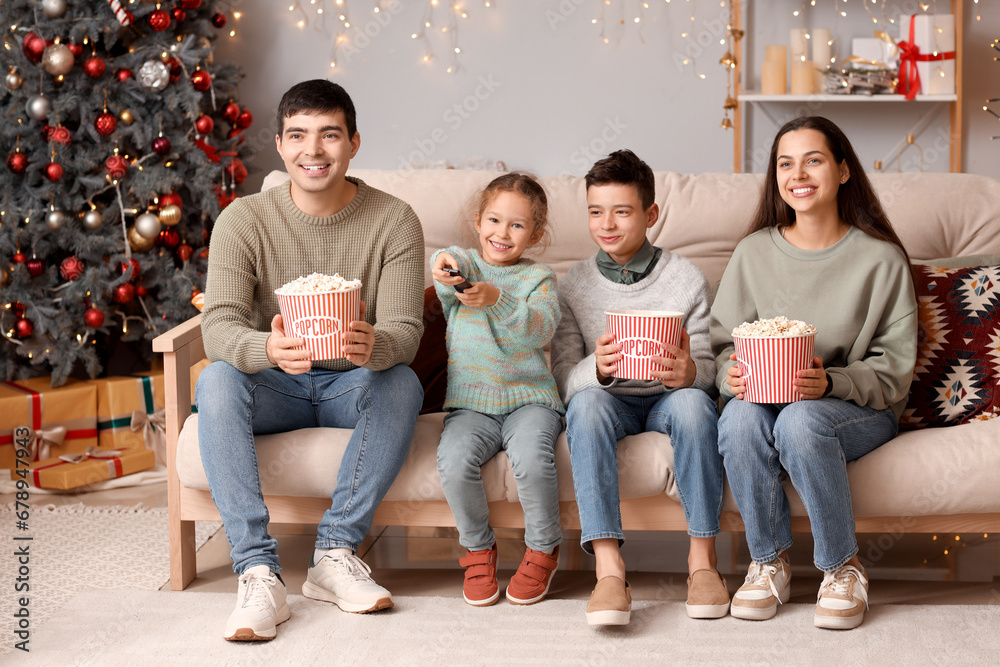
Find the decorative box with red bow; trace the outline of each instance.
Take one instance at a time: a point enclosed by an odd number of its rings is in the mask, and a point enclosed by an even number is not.
[[[142,447],[155,451],[157,464],[165,464],[164,403],[164,381],[162,372],[152,372],[126,376],[114,376],[91,381],[97,389],[97,424],[100,449],[127,449]]]
[[[956,94],[955,17],[951,14],[903,14],[900,21],[900,40],[897,45],[900,51],[900,68],[897,92],[912,100],[917,94],[928,95]]]
[[[96,388],[88,382],[70,380],[61,387],[52,387],[50,378],[34,378],[0,383],[0,467],[14,470],[16,457],[14,432],[27,433],[27,439],[19,438],[29,451],[24,461],[36,461],[64,454],[80,452],[97,445]]]
[[[102,450],[95,447],[89,447],[83,452],[65,455],[33,463],[27,473],[27,480],[33,487],[65,490],[119,477],[151,468],[155,465],[154,451],[143,448]]]

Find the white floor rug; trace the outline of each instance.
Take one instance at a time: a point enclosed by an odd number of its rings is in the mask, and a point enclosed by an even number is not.
[[[230,643],[223,640],[220,632],[236,598],[233,594],[180,592],[90,591],[77,596],[31,637],[31,654],[8,654],[3,661],[11,665],[250,665],[396,665],[639,664],[880,665],[996,665],[1000,654],[1000,605],[967,606],[881,605],[871,609],[862,628],[846,632],[819,630],[812,626],[813,605],[789,604],[780,609],[777,618],[764,622],[742,621],[729,617],[711,622],[687,619],[682,602],[636,601],[630,626],[598,629],[586,626],[583,601],[551,600],[528,607],[516,607],[503,602],[486,609],[472,609],[459,598],[397,597],[395,609],[368,615],[346,614],[333,606],[298,596],[289,596],[292,618],[278,628],[278,637],[271,642]]]
[[[166,508],[102,506],[31,504],[24,519],[18,517],[20,510],[13,502],[0,506],[0,534],[4,542],[0,560],[0,657],[11,650],[16,611],[20,608],[19,598],[27,598],[31,627],[36,629],[66,603],[86,589],[134,589],[155,591],[169,580],[169,546]],[[199,548],[222,524],[217,522],[197,523],[196,542]],[[19,557],[15,552],[26,547],[29,554]],[[17,529],[21,520],[28,526],[26,530]],[[16,591],[17,585],[28,586],[27,590]],[[112,599],[120,593],[112,591]]]

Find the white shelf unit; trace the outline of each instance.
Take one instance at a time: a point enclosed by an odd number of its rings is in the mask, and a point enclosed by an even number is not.
[[[743,172],[745,150],[743,130],[744,105],[758,105],[771,122],[776,122],[774,117],[765,110],[768,104],[826,103],[866,104],[871,103],[915,103],[948,104],[950,117],[950,172],[960,172],[962,168],[961,141],[962,133],[962,100],[963,29],[964,25],[963,0],[951,0],[951,10],[955,17],[956,93],[952,95],[918,95],[915,100],[909,101],[902,95],[837,95],[825,94],[803,95],[765,95],[757,91],[742,91],[743,73],[742,65],[747,49],[741,46],[734,73],[734,90],[737,106],[734,110],[733,126],[734,132],[734,173]],[[752,0],[731,0],[732,17],[731,22],[734,29],[741,29],[743,24],[743,4],[749,4]],[[917,135],[927,127],[937,114],[938,109],[932,107],[909,132]],[[748,32],[743,38],[750,42],[751,37]],[[898,145],[892,152],[898,151]]]

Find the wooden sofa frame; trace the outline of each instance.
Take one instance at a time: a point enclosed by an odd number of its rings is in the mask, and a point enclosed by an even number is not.
[[[208,491],[181,487],[175,463],[179,435],[186,419],[191,413],[191,368],[205,357],[201,328],[201,316],[197,315],[153,340],[153,351],[163,354],[165,392],[167,479],[171,590],[183,590],[196,576],[195,521],[220,521],[220,516]],[[1000,513],[929,516],[856,517],[858,533],[881,533],[903,527],[907,533],[966,532],[1000,532]],[[624,529],[632,531],[686,531],[687,527],[681,505],[664,494],[656,497],[622,500],[621,515]],[[375,513],[374,526],[452,527],[456,524],[446,501],[383,501]],[[331,499],[326,498],[266,495],[265,499],[272,524],[318,524]],[[503,501],[490,503],[490,522],[496,528],[524,528],[520,505]],[[579,529],[579,519],[575,501],[561,502],[562,525],[566,529]],[[743,532],[743,525],[739,513],[724,511],[721,520],[722,531]],[[792,529],[798,532],[809,532],[808,517],[792,517]]]

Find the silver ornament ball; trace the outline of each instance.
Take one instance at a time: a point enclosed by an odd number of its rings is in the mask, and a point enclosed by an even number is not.
[[[25,109],[28,116],[34,120],[41,121],[45,120],[51,111],[51,104],[48,98],[43,95],[33,95],[28,98]]]
[[[145,87],[152,90],[157,91],[163,90],[169,82],[170,74],[169,69],[163,62],[155,60],[148,60],[140,68],[137,75],[139,82]]]
[[[85,229],[93,231],[99,228],[102,224],[103,220],[100,212],[92,209],[83,214],[83,225]]]
[[[161,230],[161,224],[159,218],[154,214],[146,212],[138,216],[135,221],[135,230],[139,235],[148,240],[155,240],[158,236]]]
[[[43,12],[48,18],[59,18],[63,16],[67,9],[67,5],[66,0],[41,0],[40,4]]]
[[[15,72],[11,72],[6,75],[5,80],[7,87],[11,90],[15,90],[19,89],[23,82],[23,80],[21,76]]]
[[[59,210],[52,210],[47,213],[45,220],[47,226],[53,230],[59,230],[66,221],[67,217],[63,211]]]
[[[64,75],[68,73],[72,70],[75,60],[73,53],[66,45],[60,43],[47,46],[43,52],[41,64],[44,70],[54,76]]]

